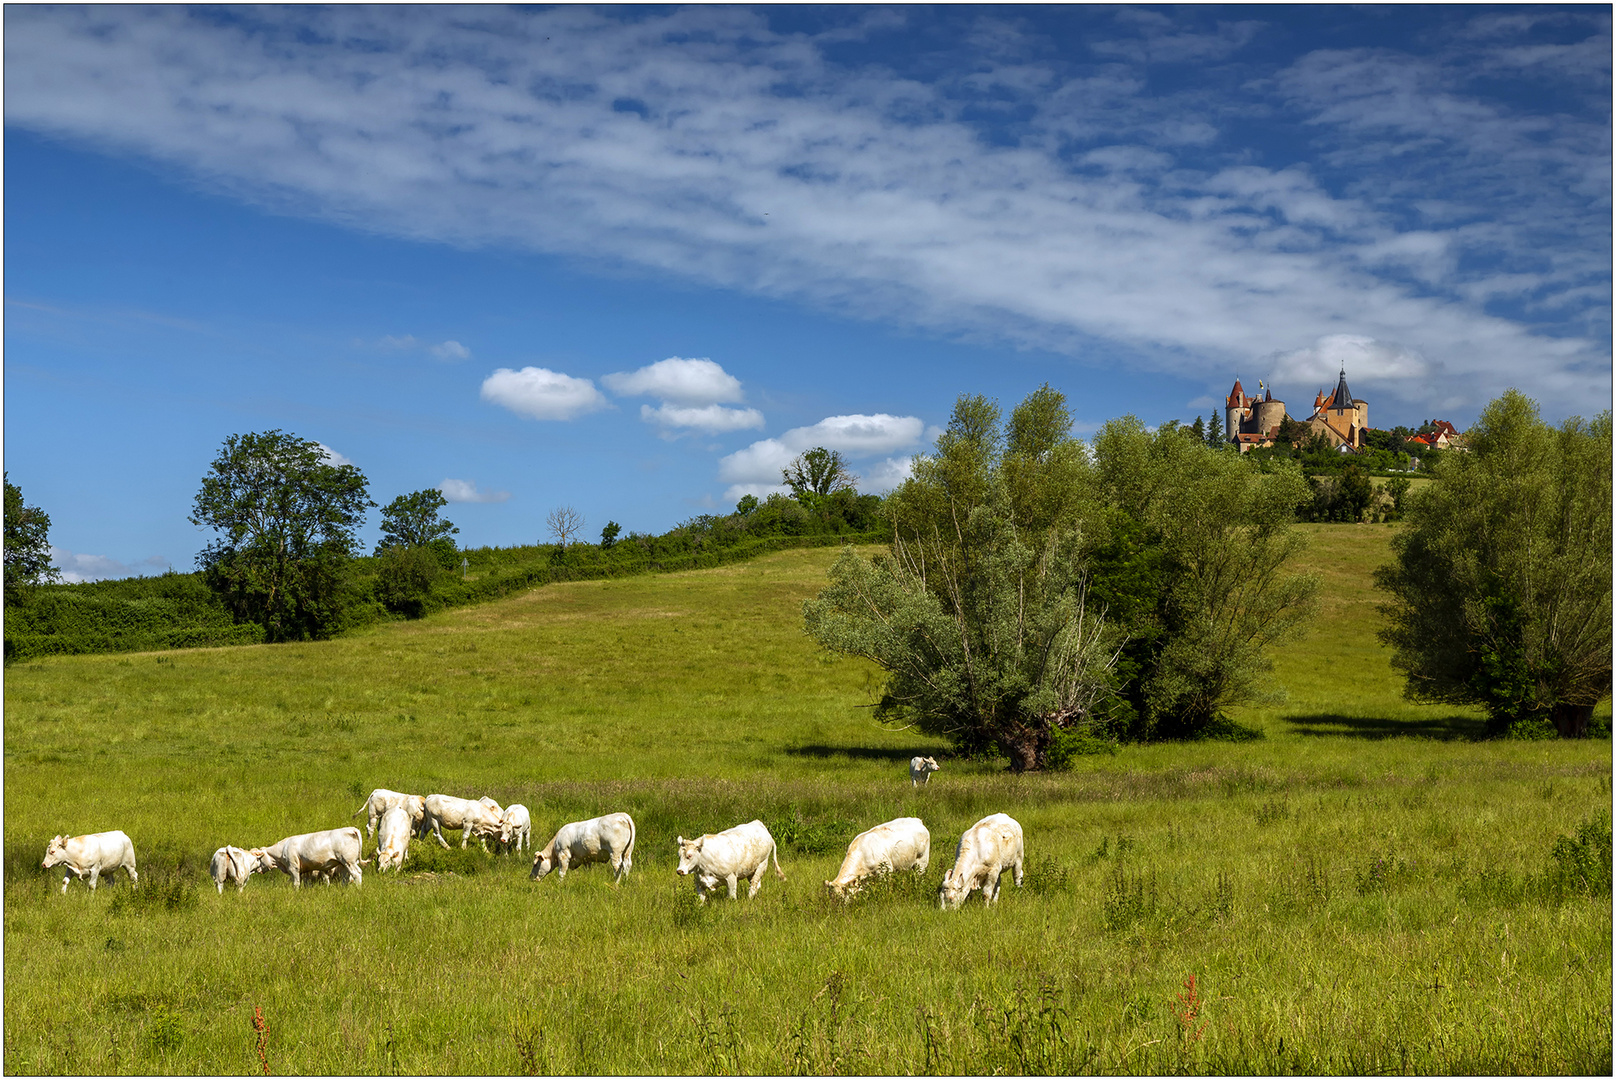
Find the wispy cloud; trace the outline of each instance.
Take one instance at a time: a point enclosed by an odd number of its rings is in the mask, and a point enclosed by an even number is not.
[[[163,573],[171,568],[170,560],[163,556],[154,556],[128,563],[106,556],[76,553],[51,544],[50,549],[51,562],[60,569],[62,582],[77,583]]]
[[[591,380],[573,377],[544,368],[528,366],[518,370],[499,368],[485,379],[481,388],[481,399],[506,408],[520,416],[537,420],[568,420],[609,406],[609,402],[595,387]]]
[[[324,457],[330,464],[335,466],[354,465],[355,463],[349,458],[322,443],[315,442]]]
[[[809,302],[854,315],[1187,373],[1300,350],[1341,334],[1395,343],[1425,358],[1424,381],[1483,401],[1514,381],[1530,356],[1540,397],[1570,403],[1609,394],[1609,9],[1577,15],[1558,43],[1523,42],[1488,13],[1432,46],[1277,53],[1263,22],[1133,8],[1085,13],[1087,59],[1059,59],[1013,15],[971,15],[972,64],[927,80],[832,59],[832,42],[892,32],[906,14],[838,26],[823,38],[771,30],[766,12],[722,6],[666,11],[322,8],[19,7],[7,10],[6,123],[151,156],[259,204],[396,235],[464,244],[501,244],[631,263],[693,280]],[[1530,108],[1487,91],[1496,75],[1550,83],[1565,108]],[[1252,129],[1298,131],[1296,149],[1271,155]],[[1149,75],[1160,64],[1182,65],[1166,92]]]
[[[506,491],[487,491],[479,490],[475,482],[471,480],[446,478],[438,485],[438,489],[449,503],[503,503],[510,499],[510,493]]]

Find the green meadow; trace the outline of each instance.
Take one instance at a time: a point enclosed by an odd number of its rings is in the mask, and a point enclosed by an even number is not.
[[[47,658],[8,666],[4,686],[4,1068],[7,1073],[323,1073],[366,1074],[1611,1073],[1610,705],[1600,710],[1602,738],[1578,742],[1481,742],[1481,714],[1408,703],[1379,643],[1370,571],[1388,556],[1387,526],[1304,526],[1325,603],[1313,627],[1276,649],[1273,683],[1289,695],[1237,715],[1262,739],[1125,747],[1058,773],[1011,776],[1000,762],[950,759],[943,744],[872,720],[879,672],[820,652],[801,630],[800,603],[820,589],[836,549],[792,550],[713,570],[549,585],[515,597],[319,643]],[[345,825],[373,787],[493,798],[530,807],[537,846],[565,821],[625,809],[639,824],[633,871],[619,888],[602,866],[530,883],[529,858],[413,842],[402,874],[366,872],[362,887],[292,887],[278,874],[218,896],[205,872],[213,849]],[[675,839],[755,819],[772,829],[787,881],[769,872],[756,899],[696,905],[691,881],[676,877]],[[1022,822],[1029,857],[1023,888],[1006,881],[999,904],[940,913],[935,892],[963,828],[997,810]],[[851,836],[877,822],[912,813],[932,831],[932,863],[923,877],[884,881],[847,906],[824,895]],[[89,890],[39,866],[50,837],[112,829],[134,839],[142,880]],[[925,752],[943,763],[926,788],[910,788],[906,759]]]

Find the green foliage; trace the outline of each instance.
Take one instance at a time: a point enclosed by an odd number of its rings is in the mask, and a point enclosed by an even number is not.
[[[412,548],[428,546],[439,541],[446,541],[451,552],[455,549],[451,537],[460,531],[452,523],[442,518],[439,512],[447,503],[445,496],[438,489],[426,489],[397,497],[382,510],[380,523],[381,537],[376,550],[377,556],[394,547]]]
[[[4,603],[8,607],[24,598],[32,586],[59,580],[59,571],[51,565],[48,535],[51,520],[41,509],[25,505],[20,487],[10,482],[8,474],[4,479],[4,524],[3,547],[4,575]]]
[[[375,598],[390,611],[411,618],[421,618],[429,609],[434,585],[445,574],[438,552],[429,547],[395,545],[383,548],[378,557],[373,591]]]
[[[1408,502],[1408,525],[1393,539],[1394,563],[1376,572],[1376,585],[1392,597],[1380,610],[1389,623],[1380,638],[1394,648],[1393,665],[1406,676],[1406,693],[1415,700],[1483,705],[1493,734],[1584,734],[1594,704],[1609,698],[1611,678],[1611,419],[1608,410],[1590,423],[1574,417],[1557,430],[1539,421],[1535,403],[1513,390],[1488,405],[1469,436],[1470,451],[1444,458],[1431,485]]]
[[[609,521],[602,531],[600,546],[603,550],[610,549],[616,542],[622,527],[614,521]]]
[[[222,594],[238,619],[262,625],[267,641],[326,637],[344,625],[346,611],[358,600],[349,565],[358,530],[370,505],[365,477],[352,465],[334,465],[320,444],[279,430],[227,437],[193,501],[192,523],[222,534],[196,557],[207,583]]]
[[[782,481],[790,487],[795,498],[811,506],[835,492],[854,487],[855,480],[841,452],[820,447],[814,447],[795,458],[782,472]]]
[[[1612,891],[1612,861],[1613,839],[1611,820],[1609,813],[1599,813],[1582,821],[1574,836],[1558,836],[1550,850],[1550,864],[1544,879],[1546,890],[1555,897],[1580,894],[1592,897],[1610,896]]]
[[[200,575],[169,572],[159,576],[66,585],[40,586],[26,605],[8,609],[5,624],[5,656],[7,662],[38,656],[254,644],[263,642],[263,628],[253,624],[237,624],[223,598],[207,587]]]

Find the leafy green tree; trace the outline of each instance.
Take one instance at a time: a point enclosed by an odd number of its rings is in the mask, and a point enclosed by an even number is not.
[[[51,564],[48,536],[50,517],[38,508],[26,506],[20,487],[12,483],[7,474],[4,479],[4,602],[9,605],[19,599],[29,587],[59,579],[59,570]]]
[[[1336,495],[1337,510],[1344,521],[1354,522],[1360,521],[1373,499],[1373,485],[1368,475],[1355,463],[1348,463],[1342,470],[1338,479]]]
[[[1307,442],[1311,436],[1310,425],[1296,420],[1288,416],[1282,418],[1276,438],[1276,443],[1289,447],[1298,447]]]
[[[428,547],[448,540],[448,550],[452,555],[454,548],[452,537],[460,532],[453,523],[441,517],[440,510],[448,504],[446,498],[439,489],[425,489],[397,497],[382,509],[380,525],[381,537],[375,553],[379,555],[391,547]]]
[[[1222,449],[1226,444],[1223,428],[1223,421],[1216,409],[1211,412],[1207,425],[1206,443],[1215,449]]]
[[[365,476],[353,465],[334,465],[320,444],[279,430],[227,437],[195,497],[190,522],[221,534],[196,557],[207,583],[221,594],[238,619],[263,625],[268,641],[326,637],[338,627],[346,607],[354,601],[348,566],[370,501]]]
[[[736,513],[744,517],[750,515],[759,508],[760,502],[756,496],[751,494],[746,494],[738,502],[736,506]]]
[[[961,397],[933,455],[916,458],[912,476],[885,500],[896,534],[890,553],[868,561],[848,549],[832,568],[830,586],[803,607],[807,631],[832,651],[869,658],[888,674],[876,715],[948,738],[965,752],[1002,751],[1017,771],[1042,768],[1063,731],[1085,727],[1106,694],[1115,644],[1104,618],[1086,602],[1080,509],[1089,487],[1083,450],[1069,434],[1070,422],[1062,396],[1045,386],[1012,414],[1006,440],[996,406],[980,397]]]
[[[1536,404],[1513,389],[1488,405],[1469,435],[1469,452],[1445,455],[1428,487],[1407,500],[1406,524],[1392,540],[1394,561],[1376,572],[1376,584],[1392,598],[1381,609],[1389,623],[1379,636],[1394,649],[1393,666],[1405,674],[1405,694],[1417,701],[1480,705],[1488,711],[1491,733],[1585,735],[1594,705],[1610,696],[1612,671],[1612,424],[1609,410],[1589,422],[1575,416],[1556,429],[1540,421]]]
[[[814,504],[838,490],[855,487],[856,480],[840,452],[820,447],[814,447],[795,458],[782,472],[782,479],[792,490],[794,496],[805,505]]]
[[[604,550],[608,550],[614,546],[621,531],[621,526],[614,521],[609,521],[602,531],[600,547]]]
[[[1411,480],[1405,477],[1397,477],[1387,481],[1383,489],[1392,501],[1391,517],[1395,520],[1400,518],[1405,508],[1407,497],[1411,487]]]
[[[1296,507],[1308,499],[1308,485],[1293,463],[1274,461],[1266,473],[1240,455],[1221,453],[1161,429],[1151,435],[1135,417],[1109,421],[1094,439],[1097,486],[1108,512],[1097,525],[1091,593],[1128,636],[1117,665],[1128,736],[1138,739],[1197,737],[1227,726],[1226,709],[1276,697],[1263,678],[1271,669],[1266,647],[1290,634],[1309,614],[1317,585],[1313,579],[1285,572],[1304,541],[1290,527]]]

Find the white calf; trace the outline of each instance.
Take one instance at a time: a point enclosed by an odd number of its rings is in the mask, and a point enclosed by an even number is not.
[[[210,875],[216,884],[218,891],[221,895],[226,882],[235,882],[239,893],[244,889],[250,875],[261,871],[262,867],[259,861],[246,850],[227,845],[216,850],[210,862]]]
[[[922,875],[929,864],[930,850],[929,832],[919,818],[904,817],[878,825],[856,836],[849,846],[843,863],[836,879],[824,882],[832,895],[848,901],[858,890],[863,878],[909,870]]]
[[[1007,815],[999,813],[981,819],[962,835],[957,851],[955,866],[945,874],[939,893],[940,909],[959,909],[974,889],[981,888],[985,905],[992,905],[997,899],[1003,870],[1012,868],[1016,887],[1021,887],[1023,876],[1024,842],[1021,825]]]
[[[377,873],[389,868],[400,870],[406,856],[413,826],[406,810],[401,807],[395,807],[386,811],[381,820],[376,857]]]
[[[785,876],[779,866],[775,841],[761,821],[756,820],[715,834],[706,834],[688,841],[681,836],[676,838],[681,858],[676,872],[682,876],[694,874],[698,900],[704,904],[707,892],[716,888],[721,880],[727,883],[729,898],[736,899],[738,877],[750,878],[749,898],[754,897],[761,886],[763,876],[772,856],[777,875],[784,881]]]
[[[120,867],[127,871],[132,884],[139,884],[134,851],[129,837],[121,831],[113,831],[83,835],[70,838],[58,834],[48,845],[42,866],[46,869],[59,865],[65,866],[62,893],[66,893],[72,878],[87,878],[89,890],[94,891],[103,872],[110,876]]]
[[[418,824],[424,816],[424,800],[422,796],[396,792],[385,789],[374,789],[366,801],[351,817],[356,817],[368,811],[366,836],[374,837],[381,817],[391,808],[398,807],[405,809],[412,821]]]
[[[597,862],[610,863],[616,884],[630,871],[636,834],[635,824],[628,814],[619,812],[562,826],[536,857],[530,875],[530,880],[540,880],[555,869],[563,880],[571,866]]]
[[[917,756],[911,759],[909,766],[909,772],[913,787],[929,783],[929,774],[940,769],[934,758]]]
[[[525,848],[531,850],[531,820],[527,808],[521,804],[513,804],[504,810],[501,821],[499,845],[502,850],[507,849],[514,841],[515,849],[519,854]]]

